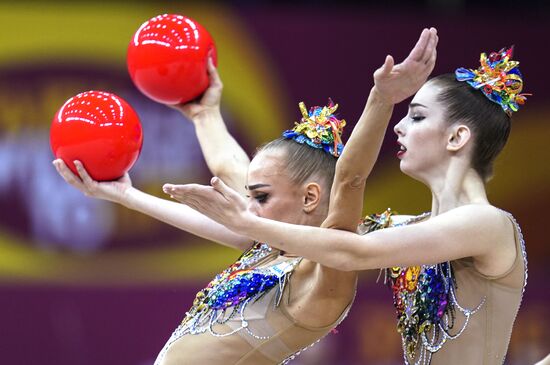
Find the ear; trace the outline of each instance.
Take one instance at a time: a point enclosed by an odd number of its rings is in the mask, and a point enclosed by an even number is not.
[[[446,148],[449,151],[456,152],[462,149],[470,140],[472,136],[470,129],[467,125],[461,124],[456,124],[451,126],[449,131],[449,135]]]
[[[303,211],[306,213],[311,213],[317,208],[320,203],[321,199],[321,188],[319,184],[312,182],[305,184],[303,199]]]

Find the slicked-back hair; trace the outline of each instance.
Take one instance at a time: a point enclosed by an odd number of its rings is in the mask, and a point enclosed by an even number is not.
[[[256,154],[266,151],[279,150],[284,151],[286,159],[285,164],[285,168],[292,182],[299,184],[307,183],[308,179],[321,178],[326,185],[327,190],[326,195],[330,192],[335,173],[335,169],[337,158],[321,149],[314,148],[306,144],[301,144],[291,139],[281,137],[266,144],[258,149]]]
[[[438,101],[442,103],[445,108],[445,119],[451,124],[457,122],[466,124],[472,130],[474,146],[471,161],[472,167],[486,183],[492,177],[494,161],[505,145],[508,139],[511,127],[511,119],[504,111],[500,105],[491,101],[479,90],[475,89],[465,82],[458,82],[453,74],[443,74],[428,80],[443,89],[438,97]]]

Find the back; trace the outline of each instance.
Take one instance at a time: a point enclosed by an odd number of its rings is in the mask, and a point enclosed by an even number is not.
[[[475,267],[472,258],[468,258],[431,265],[407,267],[394,267],[386,270],[386,278],[389,283],[393,293],[398,322],[397,328],[402,338],[405,364],[419,364],[444,365],[464,364],[501,365],[504,361],[508,346],[514,321],[521,303],[527,277],[527,265],[525,247],[520,228],[509,213],[503,212],[509,219],[514,228],[516,255],[514,262],[507,272],[497,277],[489,277],[481,274]],[[427,218],[429,214],[403,220],[399,217],[393,221],[388,210],[385,214],[367,217],[362,225],[362,233],[377,225],[385,227],[412,224]]]
[[[355,285],[355,274],[325,270],[319,265],[295,256],[285,256],[265,244],[257,243],[232,265],[214,278],[208,286],[198,293],[192,307],[186,314],[184,321],[174,332],[157,358],[156,365],[183,365],[187,364],[222,365],[263,365],[284,363],[286,358],[292,358],[303,349],[317,342],[344,318],[353,300]],[[349,293],[335,293],[330,291],[338,286],[350,287]],[[340,280],[346,274],[347,283]]]
[[[476,271],[471,258],[467,258],[451,262],[455,274],[457,301],[463,308],[475,308],[484,298],[484,303],[476,313],[470,317],[470,321],[461,335],[433,355],[432,364],[468,364],[501,365],[504,361],[511,335],[514,322],[521,303],[527,277],[527,266],[525,246],[520,227],[509,213],[506,213],[515,228],[516,258],[511,268],[505,273],[497,277],[487,277]],[[456,323],[454,328],[461,328],[464,324],[466,318],[459,313],[456,317]]]

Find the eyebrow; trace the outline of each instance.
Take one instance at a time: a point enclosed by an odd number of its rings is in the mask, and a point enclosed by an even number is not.
[[[259,183],[261,184],[249,185],[245,185],[245,189],[249,190],[249,191],[264,187],[268,187],[272,185],[267,184],[263,184]]]
[[[424,105],[419,103],[411,103],[410,105],[409,103],[409,108],[419,107],[428,108]]]

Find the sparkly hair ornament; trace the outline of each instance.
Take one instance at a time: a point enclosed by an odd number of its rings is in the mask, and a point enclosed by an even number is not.
[[[338,107],[338,104],[334,104],[330,97],[327,106],[322,107],[316,106],[309,109],[309,114],[304,103],[300,101],[299,106],[302,116],[301,122],[296,124],[292,130],[288,130],[283,133],[283,138],[292,139],[299,143],[305,143],[315,148],[322,149],[336,157],[340,156],[344,147],[341,138],[343,128],[346,124],[344,119],[337,119],[334,114]]]
[[[519,62],[511,60],[513,50],[513,46],[507,49],[503,48],[498,52],[493,52],[487,57],[486,53],[481,53],[480,60],[481,66],[476,70],[462,68],[458,68],[455,72],[456,79],[459,81],[465,81],[474,88],[482,91],[488,99],[500,105],[509,116],[514,112],[518,111],[520,105],[524,104],[527,96],[532,94],[520,94],[523,87],[523,78],[521,73],[518,68]]]

